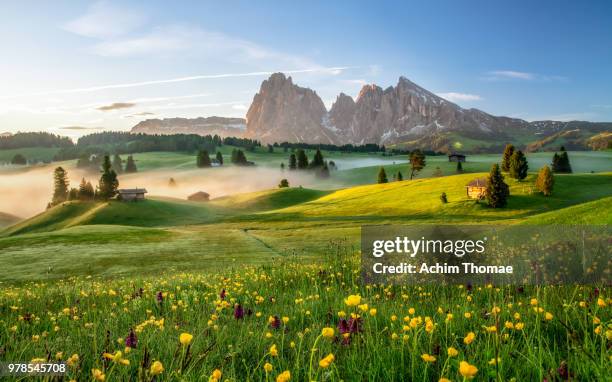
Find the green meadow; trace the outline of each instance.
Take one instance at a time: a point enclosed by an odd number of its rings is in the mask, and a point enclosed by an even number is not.
[[[610,201],[612,194],[612,157],[610,152],[571,152],[570,156],[575,174],[556,175],[553,196],[544,197],[534,189],[535,172],[521,182],[505,177],[511,192],[508,207],[493,209],[467,198],[465,186],[472,179],[485,176],[492,163],[500,158],[495,155],[470,155],[463,167],[465,172],[457,175],[455,163],[449,163],[445,155],[428,157],[426,167],[415,179],[373,185],[382,162],[390,179],[398,170],[408,179],[409,169],[403,156],[385,157],[375,154],[325,152],[326,159],[337,161],[338,168],[328,180],[312,178],[310,184],[318,188],[295,187],[231,194],[215,198],[208,202],[190,202],[183,199],[151,195],[146,201],[137,203],[107,202],[66,202],[0,231],[0,260],[5,265],[0,271],[0,280],[19,282],[40,279],[59,279],[71,275],[93,275],[156,274],[162,271],[210,270],[230,264],[264,264],[275,258],[295,257],[305,261],[315,261],[325,255],[331,245],[339,241],[358,251],[360,227],[367,224],[544,224],[558,223],[611,224]],[[180,178],[182,173],[197,177],[192,154],[163,152],[135,154],[140,176],[146,180],[148,173],[164,170]],[[286,162],[287,154],[278,149],[273,154],[260,149],[247,155],[260,168],[269,168],[279,179],[291,172],[280,172],[280,162]],[[535,170],[550,160],[550,152],[528,155],[530,169]],[[201,170],[208,179],[236,167],[230,166]],[[254,168],[238,168],[245,178],[257,176]],[[440,194],[447,194],[448,204],[441,203]],[[63,162],[70,172],[74,162]],[[223,147],[224,154],[231,152],[231,147]],[[7,218],[5,226],[15,222]]]

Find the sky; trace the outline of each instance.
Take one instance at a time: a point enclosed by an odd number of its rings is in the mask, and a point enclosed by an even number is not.
[[[262,81],[274,72],[286,72],[298,85],[315,89],[329,109],[340,91],[355,97],[364,84],[374,83],[384,88],[396,84],[400,75],[465,108],[477,108],[493,114],[526,119],[612,121],[612,2],[606,1],[446,1],[301,1],[193,1],[122,1],[0,2],[0,132],[46,131],[73,137],[104,130],[126,130],[147,118],[218,116],[243,117]]]

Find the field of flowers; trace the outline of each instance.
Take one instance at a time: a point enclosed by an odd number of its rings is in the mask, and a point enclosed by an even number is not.
[[[173,274],[142,278],[137,276],[118,279],[74,278],[48,283],[30,283],[17,286],[3,284],[0,294],[0,361],[67,361],[69,373],[64,380],[127,381],[323,381],[439,381],[491,380],[508,381],[610,380],[612,363],[612,315],[609,288],[589,286],[562,287],[435,286],[409,287],[361,286],[356,256],[335,252],[334,258],[318,264],[305,264],[289,259],[273,266],[231,269],[215,274]]]

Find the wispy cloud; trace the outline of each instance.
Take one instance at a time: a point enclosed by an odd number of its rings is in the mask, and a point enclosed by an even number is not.
[[[198,75],[166,79],[103,85],[79,88],[61,89],[37,92],[26,94],[8,96],[0,97],[0,100],[23,97],[40,96],[59,94],[86,93],[105,90],[131,88],[138,87],[162,84],[201,80],[230,78],[251,77],[261,77],[268,76],[276,72],[282,72],[286,74],[309,73],[321,73],[329,75],[336,75],[346,70],[354,67],[345,66],[343,67],[318,67],[296,70],[285,70],[263,71],[240,73],[230,73],[207,75]]]
[[[131,108],[137,105],[134,103],[120,102],[116,102],[109,105],[106,105],[98,107],[95,109],[102,111],[109,111],[121,109]]]
[[[443,98],[452,102],[468,102],[479,101],[483,99],[481,96],[473,94],[454,92],[445,92],[443,93],[437,93],[437,95]]]
[[[123,35],[143,25],[146,20],[146,16],[140,11],[118,6],[105,1],[101,1],[95,3],[90,6],[85,14],[66,23],[61,27],[65,30],[82,36],[96,38],[111,38]]]
[[[494,71],[489,71],[484,74],[483,79],[490,81],[516,80],[525,81],[563,81],[567,80],[567,77],[555,75],[547,75],[529,72],[520,71],[514,70],[492,70]]]

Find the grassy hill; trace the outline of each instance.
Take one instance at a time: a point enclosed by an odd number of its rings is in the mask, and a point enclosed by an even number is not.
[[[150,199],[136,203],[125,203],[116,201],[104,202],[67,202],[56,206],[32,218],[26,220],[6,230],[3,234],[8,235],[52,231],[82,225],[117,225],[151,227],[174,226],[178,225],[201,224],[206,223],[218,218],[223,212],[219,210],[201,203],[193,203],[169,199]]]
[[[6,227],[14,224],[20,220],[22,220],[18,217],[7,213],[0,212],[0,228]]]
[[[466,198],[465,184],[477,177],[484,177],[487,173],[477,173],[390,183],[355,187],[337,191],[316,200],[269,213],[279,216],[289,215],[295,218],[333,218],[342,220],[353,219],[357,217],[372,220],[394,219],[411,220],[453,221],[467,223],[521,218],[559,208],[611,195],[612,186],[612,174],[560,175],[555,177],[556,182],[553,197],[544,197],[537,193],[533,185],[535,175],[531,175],[523,182],[506,179],[510,186],[511,196],[507,208],[499,209],[492,209]],[[442,192],[446,192],[449,203],[445,204],[441,203],[440,196]]]
[[[211,204],[235,210],[238,210],[244,213],[264,211],[284,208],[317,199],[329,193],[329,191],[323,191],[304,188],[285,188],[281,189],[275,189],[256,192],[239,194],[212,199]]]
[[[603,224],[612,225],[612,197],[607,197],[590,202],[583,203],[569,207],[532,216],[525,220],[524,224],[538,224],[542,225],[549,224],[566,224],[570,225],[581,224],[587,225],[598,224]]]

